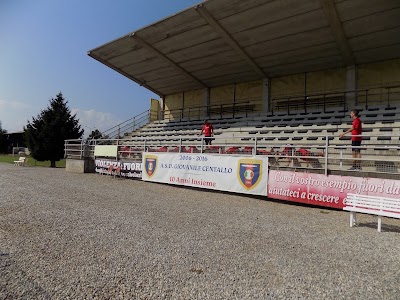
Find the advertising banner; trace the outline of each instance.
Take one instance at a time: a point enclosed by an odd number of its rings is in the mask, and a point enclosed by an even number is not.
[[[226,191],[260,195],[266,195],[267,191],[268,173],[268,157],[262,157],[248,156],[248,157],[199,154],[179,153],[151,153],[145,152],[143,155],[143,168],[142,179],[146,181],[160,182],[165,183]]]
[[[268,197],[270,198],[310,204],[330,207],[343,209],[344,205],[348,193],[355,193],[374,196],[382,196],[396,199],[400,199],[400,181],[387,179],[344,176],[332,175],[328,176],[317,174],[285,171],[271,170],[269,174],[268,183]]]
[[[103,174],[107,171],[110,165],[113,165],[115,170],[118,166],[121,166],[121,175],[122,177],[133,178],[140,178],[141,180],[142,174],[142,163],[140,162],[131,162],[119,161],[115,161],[104,159],[95,159],[95,172]]]

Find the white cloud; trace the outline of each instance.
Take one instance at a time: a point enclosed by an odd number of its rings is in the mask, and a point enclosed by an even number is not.
[[[36,116],[35,112],[35,108],[33,106],[23,102],[17,101],[12,101],[0,99],[0,120],[2,124],[2,128],[10,132],[18,131],[22,131],[24,126],[26,126],[28,118],[31,121],[32,116]]]
[[[79,119],[79,123],[85,131],[85,136],[91,133],[92,130],[97,129],[101,131],[104,131],[112,127],[121,122],[120,120],[116,120],[114,116],[110,113],[100,112],[93,109],[89,110],[83,110],[75,108],[71,110],[72,114],[76,114],[77,119]]]
[[[10,109],[27,109],[31,108],[31,106],[25,103],[20,102],[16,101],[11,101],[1,100],[0,98],[0,108],[1,110]]]
[[[9,132],[22,131],[24,126],[26,126],[28,120],[30,121],[40,113],[40,109],[30,104],[18,101],[12,101],[0,99],[0,121],[2,124],[2,128]],[[88,110],[84,110],[77,108],[71,109],[72,114],[76,114],[81,126],[85,131],[85,136],[89,135],[92,130],[97,129],[104,131],[112,127],[121,122],[122,121],[118,120],[110,113],[100,112],[93,109]]]

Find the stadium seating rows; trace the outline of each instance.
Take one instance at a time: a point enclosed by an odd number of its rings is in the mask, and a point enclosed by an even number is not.
[[[336,144],[348,144],[349,136],[339,139],[339,134],[351,127],[351,119],[341,107],[337,109],[325,112],[318,111],[288,115],[284,114],[274,114],[254,115],[246,118],[242,117],[219,119],[210,119],[214,127],[215,137],[224,138],[224,143],[235,144],[246,144],[255,137],[268,142],[314,144],[328,139]],[[382,144],[398,144],[400,132],[400,107],[374,107],[360,112],[363,123],[363,131],[365,144],[374,144],[378,142]],[[198,139],[203,120],[184,120],[168,121],[162,120],[153,122],[125,137],[126,143],[133,142],[145,138],[149,141],[160,142],[167,144],[174,144],[183,137],[190,142]]]
[[[136,159],[141,159],[141,152],[145,150],[152,152],[174,152],[197,153],[203,151],[204,153],[269,155],[270,166],[279,167],[311,168],[322,169],[323,159],[316,156],[324,156],[327,137],[329,141],[329,168],[341,170],[352,163],[350,144],[350,135],[339,139],[339,134],[351,127],[351,120],[348,112],[340,108],[328,112],[314,111],[306,114],[302,112],[293,115],[261,114],[245,117],[209,119],[214,125],[216,139],[211,147],[202,147],[201,139],[198,135],[204,120],[182,120],[156,121],[149,124],[125,137],[120,151],[121,157]],[[363,122],[363,164],[365,171],[397,173],[400,163],[392,158],[399,157],[400,151],[400,110],[395,107],[376,107],[361,111],[361,118]],[[257,154],[255,150],[254,142],[256,144]]]

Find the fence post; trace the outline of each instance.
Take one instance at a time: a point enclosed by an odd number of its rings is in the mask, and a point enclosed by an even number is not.
[[[179,141],[179,153],[181,153],[182,145],[182,138],[180,138]]]
[[[290,112],[289,106],[290,102],[290,97],[288,97],[287,104],[287,113],[289,116]]]
[[[255,155],[257,155],[257,143],[258,137],[255,137],[255,140],[253,152],[252,154]]]
[[[340,170],[342,170],[343,166],[343,148],[340,148]]]
[[[83,157],[83,139],[81,139],[80,152],[80,159],[84,158]]]
[[[92,152],[92,157],[95,158],[94,151],[97,144],[97,140],[93,140],[95,141],[91,140],[94,142],[94,145],[92,145],[92,149],[91,152],[92,150],[91,154]]]
[[[387,87],[387,106],[389,109],[390,105],[390,91],[391,87]]]
[[[329,138],[330,137],[326,136],[325,153],[325,169],[324,171],[326,177],[328,174],[328,156],[329,142]]]

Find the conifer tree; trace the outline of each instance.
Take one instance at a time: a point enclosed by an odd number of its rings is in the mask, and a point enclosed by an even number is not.
[[[33,117],[31,123],[29,120],[25,130],[25,136],[27,144],[33,158],[39,161],[51,160],[51,167],[56,167],[56,161],[58,161],[64,157],[64,144],[66,139],[79,139],[83,134],[84,130],[82,130],[76,115],[72,115],[70,110],[67,105],[68,101],[65,100],[61,92],[53,99],[51,99],[48,107],[40,113],[37,117]]]
[[[99,139],[103,137],[103,134],[97,129],[95,129],[95,131],[94,129],[88,137],[88,139]]]
[[[6,135],[7,131],[2,129],[2,124],[0,120],[0,153],[5,153],[7,150],[7,144]]]

